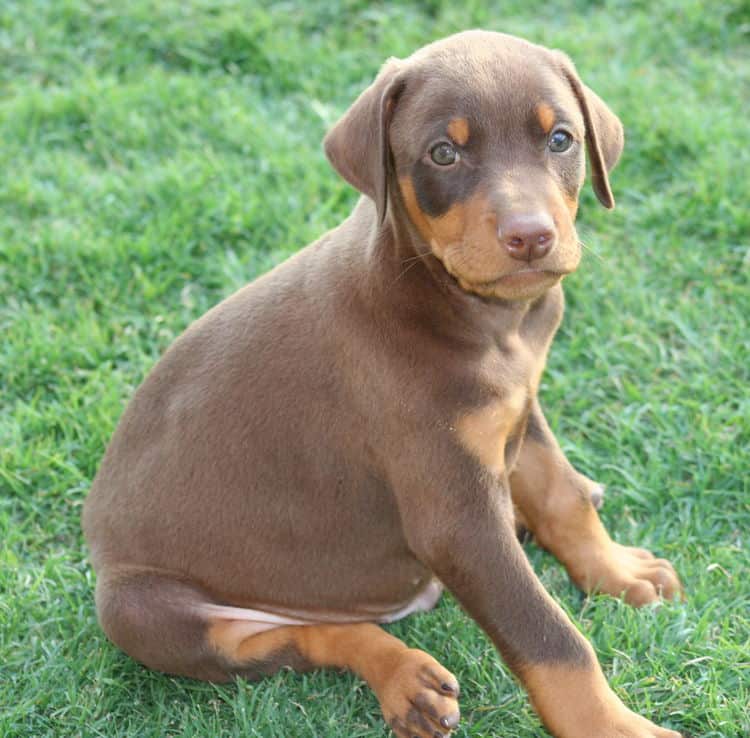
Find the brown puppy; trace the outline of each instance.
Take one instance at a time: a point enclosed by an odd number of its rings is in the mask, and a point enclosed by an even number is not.
[[[155,669],[210,680],[267,674],[286,664],[298,669],[331,666],[353,669],[372,685],[389,724],[400,738],[446,736],[459,720],[456,679],[427,654],[409,648],[376,625],[434,605],[444,584],[486,631],[527,690],[547,729],[558,738],[637,738],[678,736],[629,711],[608,687],[592,649],[538,582],[514,534],[514,509],[541,544],[557,555],[582,589],[605,591],[638,605],[677,593],[681,587],[670,563],[611,542],[591,502],[599,487],[572,469],[552,435],[535,396],[547,352],[563,311],[562,277],[577,268],[581,252],[573,224],[588,151],[595,192],[606,207],[614,206],[607,175],[620,155],[623,139],[620,121],[579,79],[568,57],[512,37],[479,31],[463,33],[426,47],[404,61],[391,60],[326,138],[326,152],[337,171],[365,195],[342,225],[210,311],[176,341],[136,393],[113,438],[84,509],[84,528],[98,575],[96,602],[106,635],[133,657]]]

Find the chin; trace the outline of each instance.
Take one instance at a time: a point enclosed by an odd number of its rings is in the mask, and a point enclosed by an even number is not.
[[[459,284],[464,291],[488,298],[493,298],[508,301],[534,300],[540,297],[552,287],[560,282],[565,275],[561,272],[537,269],[529,269],[505,275],[495,280],[484,282],[471,282],[460,277],[456,277]]]

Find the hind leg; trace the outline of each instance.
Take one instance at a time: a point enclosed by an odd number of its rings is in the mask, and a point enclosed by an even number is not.
[[[320,667],[333,667],[351,670],[364,679],[376,694],[386,721],[399,738],[438,738],[448,735],[458,723],[459,711],[457,700],[459,688],[455,678],[433,658],[420,650],[410,649],[402,642],[373,623],[286,626],[245,637],[243,633],[244,622],[217,620],[209,628],[208,641],[238,673],[270,673],[283,666],[290,666],[298,670]]]
[[[97,607],[101,624],[110,639],[135,659],[154,669],[211,681],[226,681],[238,675],[253,679],[272,673],[285,666],[298,670],[328,667],[348,669],[362,677],[375,692],[386,720],[399,738],[438,738],[448,735],[459,721],[458,685],[454,677],[428,654],[409,647],[373,623],[280,625],[284,619],[271,614],[220,606],[201,588],[162,572],[121,570],[115,573],[101,573],[97,586]]]
[[[228,681],[231,675],[206,643],[206,621],[200,613],[200,605],[211,601],[211,595],[202,588],[168,572],[128,567],[117,567],[98,571],[95,597],[99,622],[108,638],[131,657],[152,669],[178,675],[213,681]]]

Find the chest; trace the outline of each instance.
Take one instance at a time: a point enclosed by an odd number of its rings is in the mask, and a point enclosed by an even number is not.
[[[496,346],[491,347],[476,365],[471,379],[479,388],[477,395],[483,399],[472,407],[460,409],[456,415],[455,424],[460,444],[494,474],[499,475],[512,471],[525,430],[530,409],[537,392],[552,339],[559,323],[562,307],[561,303],[548,306],[548,310],[531,316],[528,322],[520,325],[518,330],[503,336]]]

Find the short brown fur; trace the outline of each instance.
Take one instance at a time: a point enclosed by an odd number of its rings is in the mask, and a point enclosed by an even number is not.
[[[432,656],[409,648],[376,625],[434,605],[443,583],[487,633],[525,687],[547,728],[563,738],[620,738],[677,737],[627,710],[607,685],[591,648],[536,578],[515,536],[514,508],[540,543],[559,557],[581,588],[608,592],[640,605],[681,591],[670,564],[611,541],[592,504],[601,488],[572,469],[550,431],[535,397],[550,344],[563,314],[562,278],[579,266],[580,248],[573,221],[584,174],[584,144],[591,160],[595,191],[607,208],[613,205],[608,176],[622,149],[622,128],[616,116],[580,81],[568,57],[509,36],[473,31],[434,43],[405,60],[391,60],[325,139],[326,152],[337,171],[364,194],[346,222],[211,310],[176,341],[136,392],[112,438],[84,508],[83,523],[97,577],[96,605],[103,629],[118,646],[152,669],[209,680],[262,676],[284,666],[350,668],[368,682],[380,700],[385,717],[399,738],[447,736],[458,721],[458,683]],[[568,153],[552,153],[545,142],[550,117],[538,100],[565,114],[576,140]],[[461,151],[444,166],[430,157],[430,146],[447,131]]]

